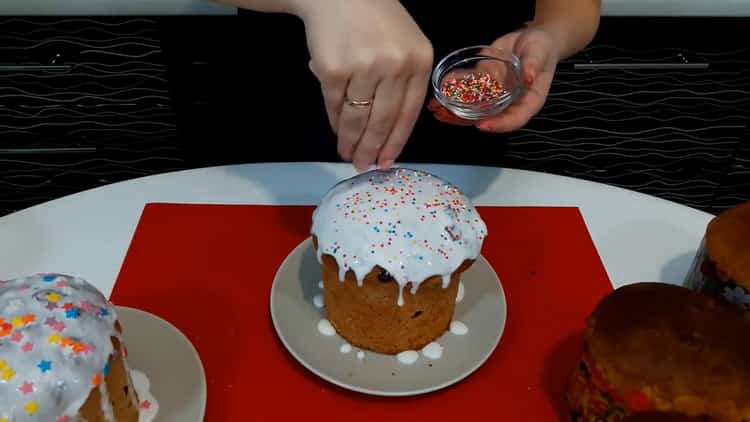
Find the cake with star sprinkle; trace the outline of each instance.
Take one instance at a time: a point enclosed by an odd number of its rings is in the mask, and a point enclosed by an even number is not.
[[[430,173],[404,168],[364,172],[336,184],[324,196],[314,212],[311,232],[313,244],[322,267],[325,312],[329,321],[338,334],[354,346],[379,353],[396,354],[409,350],[419,350],[446,332],[453,317],[461,274],[470,267],[478,257],[487,234],[487,227],[470,200],[455,186]]]
[[[81,278],[57,274],[40,274],[7,281],[0,281],[0,422],[39,421],[49,422],[100,421],[139,421],[139,401],[127,368],[125,347],[121,340],[121,330],[114,307],[98,290]]]

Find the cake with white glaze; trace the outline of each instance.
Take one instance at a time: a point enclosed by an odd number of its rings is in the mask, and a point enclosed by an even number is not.
[[[58,274],[41,274],[0,282],[0,422],[38,421],[50,422],[99,421],[139,421],[139,402],[126,363],[126,350],[121,338],[121,329],[114,306],[94,287],[81,278]]]
[[[488,229],[471,202],[456,186],[432,174],[404,167],[362,173],[337,184],[327,192],[314,212],[311,233],[322,270],[324,286],[324,301],[327,318],[338,334],[356,347],[386,354],[395,354],[408,350],[419,350],[445,332],[452,320],[461,273],[470,267],[480,254]]]

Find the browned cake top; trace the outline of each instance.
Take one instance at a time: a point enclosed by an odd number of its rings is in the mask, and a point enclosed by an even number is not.
[[[750,399],[750,323],[732,308],[706,296],[679,286],[661,283],[638,283],[619,288],[602,300],[590,317],[586,341],[591,356],[598,368],[614,389],[621,393],[644,391],[665,400],[688,397],[699,401],[721,399],[744,407]]]
[[[624,418],[622,422],[712,422],[716,420],[706,416],[696,416],[694,417],[679,413],[669,412],[638,412],[640,413],[635,413]]]
[[[729,209],[716,217],[708,225],[706,237],[706,245],[709,256],[716,265],[719,271],[740,285],[750,288],[750,202]]]

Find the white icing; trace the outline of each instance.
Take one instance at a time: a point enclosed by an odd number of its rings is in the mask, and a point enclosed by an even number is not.
[[[352,347],[350,344],[346,343],[341,345],[339,350],[340,350],[341,353],[346,354],[350,353],[352,351]]]
[[[468,331],[468,327],[463,323],[459,321],[452,321],[449,328],[450,332],[455,335],[465,335]]]
[[[131,368],[130,373],[133,385],[139,399],[139,422],[149,422],[153,421],[159,410],[159,405],[157,400],[153,396],[150,391],[150,382],[146,375],[142,372]]]
[[[323,289],[324,287],[323,281],[322,280],[318,282],[318,287],[319,289]]]
[[[464,285],[462,281],[460,281],[459,284],[456,300],[457,303],[462,301],[464,297],[465,293],[465,289]]]
[[[335,330],[328,320],[326,319],[321,319],[318,323],[317,327],[319,332],[323,335],[326,336],[332,336],[336,334]]]
[[[94,376],[102,386],[109,358],[113,352],[112,337],[119,337],[115,330],[116,310],[97,289],[80,278],[56,274],[40,274],[8,281],[0,281],[0,417],[13,421],[53,421],[74,418],[94,387]],[[111,415],[111,408],[107,408],[108,399],[103,408],[106,416]]]
[[[396,357],[399,362],[403,364],[410,365],[414,363],[418,360],[419,356],[419,352],[412,350],[406,350],[408,351],[403,351],[397,354]]]
[[[440,359],[442,355],[443,351],[443,346],[436,342],[432,342],[423,347],[422,352],[423,355],[428,358],[434,360]]]
[[[319,294],[317,295],[315,295],[313,299],[313,303],[316,308],[322,308],[324,305],[324,299],[323,295]]]
[[[403,168],[393,168],[388,170],[375,170],[360,174],[335,185],[324,196],[314,212],[311,233],[317,237],[319,261],[323,253],[332,256],[339,266],[339,280],[344,280],[346,272],[352,270],[359,286],[365,277],[376,265],[389,272],[399,286],[398,304],[403,306],[403,288],[411,282],[411,290],[414,294],[422,282],[435,275],[443,277],[443,286],[447,288],[452,273],[467,259],[477,259],[488,229],[468,198],[453,185],[429,173]]]
[[[112,404],[110,401],[107,389],[105,382],[101,382],[98,387],[100,394],[101,399],[100,402],[102,413],[106,421],[114,422],[114,412]]]
[[[365,357],[365,353],[362,351],[358,351],[356,356],[358,360],[363,360]]]

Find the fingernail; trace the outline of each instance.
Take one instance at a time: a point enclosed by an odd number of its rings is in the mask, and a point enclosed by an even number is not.
[[[384,169],[388,169],[394,164],[394,160],[386,160],[388,161],[383,162],[381,167]]]

